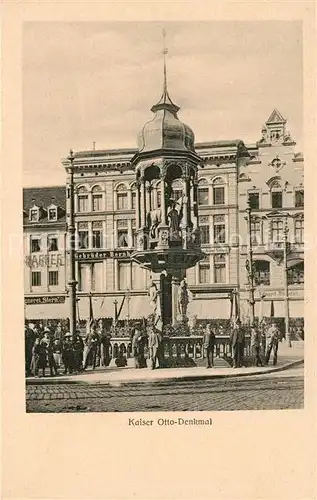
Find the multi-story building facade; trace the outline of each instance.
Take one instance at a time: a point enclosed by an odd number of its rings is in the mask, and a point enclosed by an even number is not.
[[[57,314],[67,318],[68,312],[68,305],[66,300],[67,290],[67,273],[66,240],[66,205],[65,186],[24,189],[23,196],[24,254],[25,313],[27,318],[43,319],[56,317]]]
[[[304,317],[304,160],[302,154],[295,152],[295,143],[286,127],[286,120],[275,108],[262,129],[262,138],[254,145],[247,146],[251,157],[239,173],[239,205],[241,244],[240,251],[240,297],[242,314],[246,316],[249,310],[248,299],[248,278],[246,269],[248,224],[245,215],[249,201],[251,209],[251,234],[255,272],[255,315],[285,317],[285,298],[289,299],[289,317]],[[287,248],[286,262],[284,258],[285,235]],[[287,266],[288,292],[285,286],[286,279],[285,272]]]
[[[187,281],[193,296],[188,308],[188,315],[203,318],[228,318],[230,314],[230,299],[232,290],[240,290],[242,313],[247,314],[247,287],[245,267],[247,235],[248,231],[244,217],[248,198],[252,197],[254,204],[259,200],[259,208],[254,208],[253,215],[259,217],[263,244],[255,250],[257,266],[266,292],[265,304],[276,298],[276,315],[283,315],[278,306],[281,295],[281,273],[277,263],[264,247],[266,228],[271,226],[273,240],[280,237],[278,220],[287,212],[291,217],[289,239],[298,253],[298,261],[292,258],[294,279],[302,279],[303,244],[302,220],[303,208],[298,206],[303,195],[303,157],[294,153],[294,143],[285,130],[285,120],[275,111],[266,124],[266,132],[258,143],[246,147],[242,140],[199,143],[195,146],[196,152],[202,159],[199,175],[198,210],[202,247],[206,257],[187,272]],[[78,286],[78,312],[81,319],[89,316],[89,293],[93,293],[94,316],[112,317],[116,306],[122,318],[147,316],[151,312],[147,295],[150,278],[149,273],[130,260],[135,244],[135,175],[130,161],[137,149],[77,151],[74,158],[75,206],[75,220],[77,240],[76,271]],[[28,318],[68,316],[66,260],[63,252],[64,262],[59,267],[58,289],[50,284],[51,263],[45,261],[41,286],[30,285],[31,271],[26,264],[26,310]],[[41,230],[43,243],[57,227],[45,217],[36,222],[30,220],[33,203],[46,212],[50,207],[50,192],[41,203],[32,190],[25,190],[25,256],[37,253],[30,250],[31,239]],[[291,315],[302,316],[303,288],[302,284],[290,285]],[[58,220],[61,242],[65,236],[66,226],[65,216],[66,198],[65,187],[54,188],[64,197],[58,202],[64,209],[63,216]],[[153,184],[147,192],[153,208],[159,204],[161,195],[159,185]],[[64,305],[47,304],[53,295],[65,298]],[[282,207],[278,208],[280,214],[275,214],[279,198],[278,181],[282,191]],[[32,295],[44,297],[41,304],[29,303]],[[175,198],[181,195],[182,186],[174,184],[173,189]],[[253,232],[258,230],[258,221],[254,221]],[[267,274],[268,267],[265,262],[270,264],[270,281]],[[38,189],[40,198],[47,191]],[[298,296],[295,300],[295,289]]]

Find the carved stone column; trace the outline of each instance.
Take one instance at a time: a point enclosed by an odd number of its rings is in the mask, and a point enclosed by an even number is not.
[[[140,181],[137,181],[136,184],[136,224],[136,229],[137,231],[140,227],[141,225],[141,221],[140,204],[140,185],[141,185]]]
[[[141,227],[144,228],[145,228],[146,224],[146,202],[145,183],[145,179],[143,176],[141,179],[140,197],[141,199]]]

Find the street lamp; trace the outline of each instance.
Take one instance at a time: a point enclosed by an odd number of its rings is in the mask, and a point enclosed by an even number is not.
[[[118,301],[116,300],[113,301],[114,307],[114,317],[113,321],[114,329],[114,333],[116,332],[117,316],[118,314],[117,309]]]
[[[127,320],[129,326],[130,318],[130,304],[131,296],[129,288],[126,293],[127,305]]]
[[[70,164],[67,169],[69,174],[67,196],[69,203],[69,212],[67,228],[69,247],[69,282],[68,280],[70,307],[69,315],[70,325],[70,333],[75,336],[76,330],[76,287],[77,283],[75,273],[75,223],[74,216],[75,218],[74,209],[74,155],[71,149],[68,158]]]
[[[246,261],[246,268],[248,276],[249,290],[250,320],[251,326],[254,321],[255,312],[254,308],[255,304],[254,293],[254,273],[255,269],[254,268],[253,255],[252,240],[251,223],[252,219],[250,202],[249,200],[249,205],[246,211],[247,215],[246,217],[248,228],[248,236],[249,240],[248,251],[248,258]]]
[[[284,244],[283,248],[284,258],[284,293],[285,315],[285,338],[288,343],[289,347],[292,347],[291,338],[289,330],[289,307],[288,284],[288,269],[287,264],[288,242],[288,233],[289,231],[287,223],[287,219],[285,219],[283,235],[283,240]]]

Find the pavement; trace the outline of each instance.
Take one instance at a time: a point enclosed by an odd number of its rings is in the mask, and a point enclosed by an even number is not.
[[[304,363],[304,341],[293,341],[291,349],[284,340],[279,346],[277,365],[273,366],[272,364],[262,367],[252,367],[234,368],[227,366],[220,366],[224,364],[215,360],[215,367],[207,370],[206,367],[166,368],[151,370],[147,368],[138,370],[132,367],[114,368],[110,367],[92,370],[92,369],[79,374],[65,375],[54,377],[47,376],[43,378],[28,377],[26,380],[26,385],[59,384],[67,383],[74,384],[123,384],[143,382],[178,381],[185,381],[252,376],[257,375],[266,375],[272,373],[286,370]]]

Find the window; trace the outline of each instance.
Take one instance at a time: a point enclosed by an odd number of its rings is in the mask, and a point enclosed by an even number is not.
[[[93,194],[92,199],[92,205],[93,211],[98,211],[102,210],[102,194]]]
[[[49,271],[48,276],[49,286],[58,286],[58,271]]]
[[[217,283],[225,283],[226,281],[226,258],[224,254],[215,254],[214,257],[214,282]]]
[[[198,204],[199,206],[204,205],[209,205],[209,192],[208,183],[206,179],[202,179],[199,181],[198,190]]]
[[[40,252],[41,250],[41,240],[40,236],[31,236],[31,253]]]
[[[288,269],[288,284],[304,284],[304,264],[305,263],[301,262],[297,264]]]
[[[283,202],[282,190],[280,185],[279,182],[275,181],[275,182],[271,184],[271,206],[276,209],[278,208],[282,208]]]
[[[250,208],[255,210],[259,209],[259,193],[257,192],[250,192],[248,195],[248,203]]]
[[[295,193],[295,207],[298,208],[303,208],[304,206],[304,190],[296,190]]]
[[[81,186],[77,189],[78,195],[78,211],[80,212],[84,212],[88,211],[88,194],[87,189],[85,186]]]
[[[261,284],[268,285],[270,285],[270,263],[266,261],[259,260],[255,260],[254,262],[255,272],[255,285],[257,286]]]
[[[102,209],[102,199],[103,197],[101,191],[101,187],[99,186],[94,186],[92,189],[92,210],[95,211],[101,211]]]
[[[32,286],[41,286],[41,272],[37,271],[33,271],[32,274],[31,278],[31,282]]]
[[[178,200],[183,196],[183,183],[181,179],[177,179],[173,181],[172,186],[172,195],[173,199],[177,201]]]
[[[126,186],[121,184],[117,188],[117,209],[120,210],[124,210],[128,209],[128,195]]]
[[[39,209],[37,208],[31,208],[29,212],[29,218],[30,222],[38,222],[39,218]]]
[[[300,218],[301,219],[297,218],[299,219],[295,219],[295,223],[294,234],[295,243],[303,243],[304,239],[304,219]]]
[[[54,251],[58,251],[58,240],[57,236],[53,235],[49,235],[47,240],[47,244],[48,250],[49,252]]]
[[[117,220],[117,246],[120,247],[128,247],[128,222],[127,218],[122,220]]]
[[[132,210],[135,210],[136,208],[136,195],[137,195],[136,191],[131,191],[131,206]]]
[[[210,283],[210,258],[208,254],[199,264],[199,277],[198,277],[200,285],[201,284],[205,284]]]
[[[94,221],[92,227],[92,244],[93,248],[98,248],[98,249],[103,247],[103,232],[102,221]]]
[[[50,207],[52,208],[48,208],[48,220],[51,221],[56,221],[57,219],[57,208],[55,207]]]
[[[254,220],[252,221],[251,219],[251,241],[253,245],[257,245],[262,243],[261,232],[261,222],[259,221]]]
[[[213,204],[216,205],[221,205],[225,204],[225,191],[224,182],[222,178],[216,178],[213,182]]]
[[[89,242],[88,223],[86,222],[79,222],[78,225],[78,238],[79,242],[78,243],[79,249],[87,249],[89,246]]]
[[[213,226],[214,232],[214,244],[225,243],[226,239],[225,228],[225,216],[223,215],[217,215],[213,217],[214,223],[214,228]]]
[[[132,247],[136,247],[136,219],[132,219],[131,223],[132,231]]]
[[[271,233],[272,241],[275,242],[282,242],[283,240],[283,221],[272,221],[271,226]]]
[[[282,191],[276,191],[271,193],[271,200],[272,208],[282,208]]]
[[[160,207],[161,205],[161,190],[158,189],[157,192],[157,207]]]
[[[119,262],[118,265],[118,284],[119,290],[127,290],[129,287],[130,281],[129,276],[130,278],[130,262]]]
[[[210,234],[209,221],[209,217],[207,216],[200,216],[199,218],[199,222],[200,234],[201,244],[209,244],[210,242]]]
[[[134,262],[131,263],[132,267],[132,277],[131,288],[135,290],[142,290],[145,288],[144,279],[144,271],[139,265]]]

